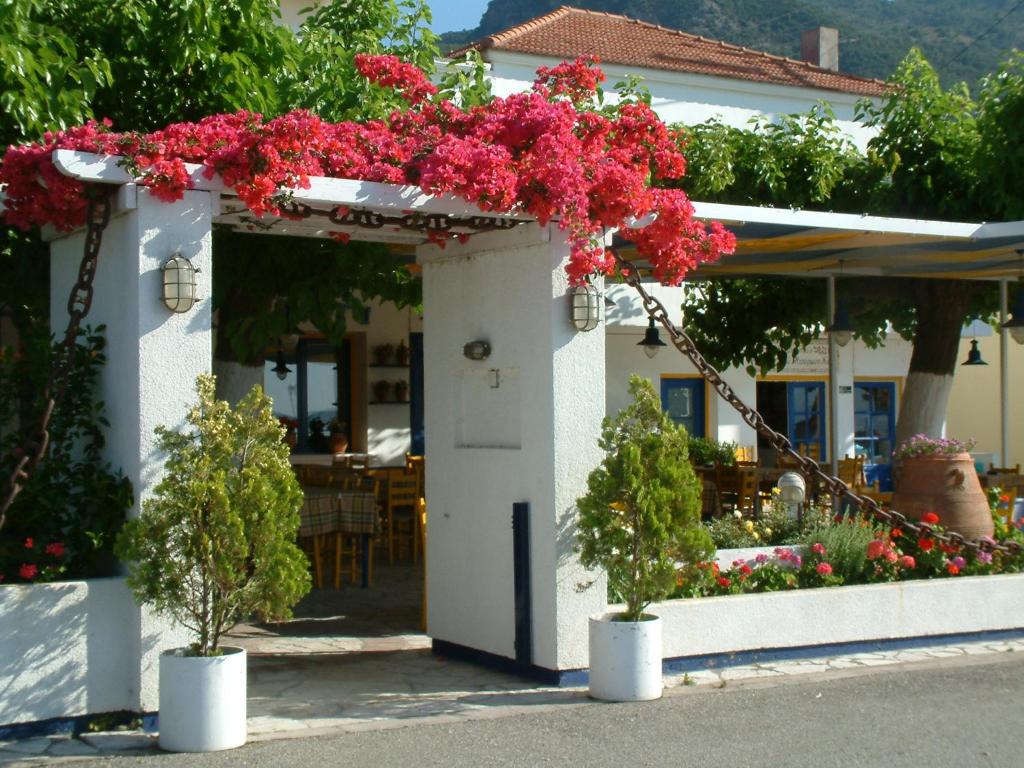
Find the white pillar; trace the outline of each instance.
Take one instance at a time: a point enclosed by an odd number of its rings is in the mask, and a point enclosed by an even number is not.
[[[103,235],[91,311],[84,322],[92,326],[106,324],[106,363],[101,376],[99,397],[104,401],[110,425],[104,456],[133,483],[135,503],[129,515],[138,515],[142,501],[151,494],[162,470],[162,457],[156,448],[154,430],[159,424],[177,428],[183,423],[187,406],[195,400],[195,376],[211,370],[212,237],[211,232],[212,200],[210,192],[186,191],[184,199],[171,205],[157,200],[145,190],[129,188],[120,195],[130,208],[114,216]],[[117,632],[123,647],[89,648],[89,661],[113,673],[103,684],[105,709],[156,710],[157,658],[162,650],[183,644],[184,637],[144,609],[136,608],[124,591],[126,623]],[[65,326],[67,295],[76,278],[83,249],[84,233],[80,231],[51,243],[51,326],[59,335]],[[161,264],[177,250],[199,269],[197,277],[200,302],[187,313],[174,314],[160,303]],[[118,707],[109,705],[115,690]]]
[[[1000,380],[1000,453],[999,466],[1009,466],[1009,392],[1008,331],[1003,327],[1008,320],[1008,280],[1002,279],[999,283],[999,320]]]
[[[606,580],[584,571],[573,552],[575,540],[575,500],[585,492],[587,474],[602,458],[597,445],[605,404],[604,326],[583,334],[570,325],[565,266],[569,249],[557,227],[524,224],[509,232],[478,234],[464,245],[422,246],[417,254],[423,268],[428,527],[428,633],[437,641],[506,659],[515,658],[515,618],[511,516],[514,502],[530,503],[533,667],[549,673],[587,668],[587,616],[606,607]],[[463,357],[463,345],[474,340],[487,340],[491,346],[490,358],[478,362]],[[579,585],[597,579],[589,588],[581,591]]]

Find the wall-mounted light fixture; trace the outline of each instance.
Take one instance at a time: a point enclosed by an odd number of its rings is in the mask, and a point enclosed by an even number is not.
[[[655,319],[651,317],[643,339],[637,345],[644,347],[644,351],[648,358],[654,358],[661,348],[667,346],[660,338],[659,332],[655,325]]]
[[[588,283],[570,289],[570,298],[571,321],[576,329],[583,332],[591,331],[597,327],[601,318],[601,296],[594,286]]]
[[[463,353],[466,358],[477,361],[487,359],[491,353],[491,347],[488,341],[481,340],[477,340],[464,344]]]
[[[277,354],[276,366],[272,370],[279,380],[285,380],[291,371],[291,369],[287,367],[283,348],[279,347]]]
[[[161,300],[168,309],[176,313],[184,313],[190,310],[198,301],[196,286],[196,278],[197,268],[186,258],[176,251],[161,267],[162,277],[162,285]]]

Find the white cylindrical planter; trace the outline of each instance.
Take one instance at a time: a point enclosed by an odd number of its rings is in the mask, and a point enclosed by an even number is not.
[[[178,752],[200,752],[224,750],[242,746],[246,740],[246,652],[240,648],[223,648],[223,655],[209,658],[184,655],[183,648],[164,652],[160,658],[159,679],[159,745],[162,749]]]
[[[615,621],[616,613],[602,613],[589,617],[589,692],[593,698],[610,701],[644,701],[660,698],[662,694],[662,624],[660,617],[644,614],[645,619],[638,622]]]

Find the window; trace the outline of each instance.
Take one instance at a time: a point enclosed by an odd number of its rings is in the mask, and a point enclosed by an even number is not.
[[[817,456],[823,460],[827,457],[825,441],[826,434],[825,423],[825,387],[823,382],[788,382],[787,389],[788,424],[788,436],[794,447],[813,456],[813,446],[817,446]]]
[[[662,408],[676,424],[682,425],[691,436],[700,437],[705,436],[705,411],[704,380],[700,378],[681,378],[663,377],[661,381],[661,394]]]
[[[893,382],[866,382],[855,382],[854,389],[855,447],[856,455],[865,457],[865,471],[868,482],[878,481],[882,490],[891,490],[891,457],[894,449],[896,390]]]

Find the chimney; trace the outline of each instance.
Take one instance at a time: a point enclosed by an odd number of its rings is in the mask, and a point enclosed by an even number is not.
[[[837,29],[826,27],[818,27],[801,33],[801,60],[822,68],[834,71],[839,71],[839,34]]]

